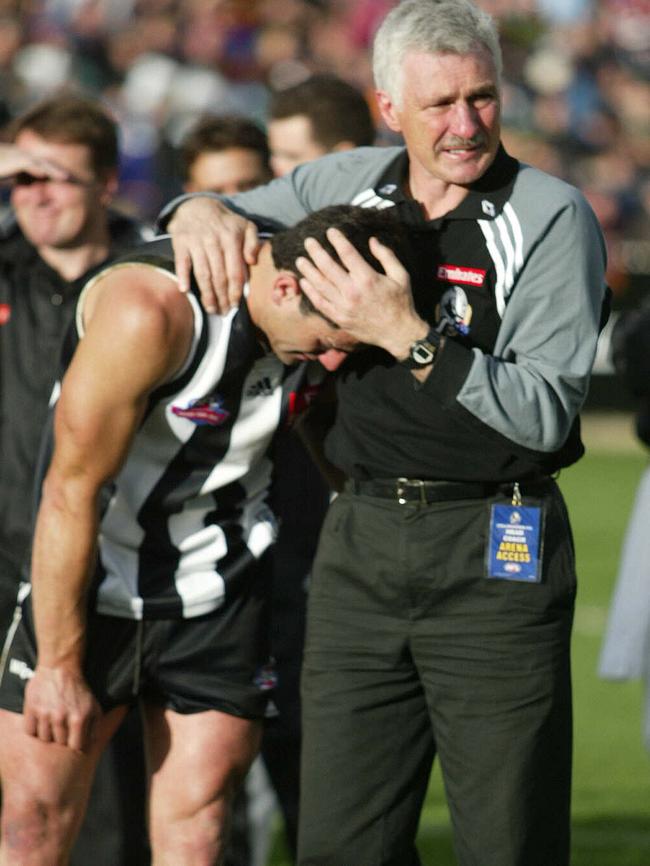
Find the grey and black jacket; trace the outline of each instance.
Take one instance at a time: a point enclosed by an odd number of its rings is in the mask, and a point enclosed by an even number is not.
[[[434,325],[442,308],[457,319],[458,335],[447,340],[425,385],[416,387],[411,373],[380,349],[370,349],[349,358],[338,377],[339,410],[326,444],[329,458],[353,478],[412,477],[445,480],[502,482],[548,475],[576,461],[582,454],[578,415],[586,397],[598,336],[606,318],[609,294],[605,282],[606,252],[598,222],[582,194],[566,183],[532,167],[517,162],[500,149],[494,163],[457,208],[441,218],[427,222],[418,203],[404,194],[409,156],[404,148],[364,148],[328,156],[303,166],[265,186],[224,200],[230,206],[261,224],[292,225],[308,213],[331,204],[354,203],[369,207],[394,208],[396,215],[411,227],[417,264],[411,274],[417,311]],[[178,199],[163,212],[162,219],[173,209]]]

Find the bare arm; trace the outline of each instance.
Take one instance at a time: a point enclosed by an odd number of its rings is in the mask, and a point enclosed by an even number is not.
[[[99,708],[83,678],[82,669],[84,655],[86,590],[93,569],[98,521],[97,504],[101,486],[118,472],[127,456],[133,436],[141,420],[150,391],[171,377],[184,361],[192,336],[192,313],[188,302],[168,279],[151,270],[136,266],[119,271],[96,284],[86,306],[86,331],[64,380],[55,418],[55,451],[45,482],[36,524],[32,562],[33,606],[39,653],[37,666],[26,692],[24,710],[26,731],[40,739],[83,750],[88,743]]]
[[[38,157],[23,150],[14,144],[8,143],[0,143],[0,178],[5,179],[12,177],[22,172],[27,173],[39,179],[50,178],[54,180],[67,180],[70,176],[69,172],[55,163],[42,157]]]

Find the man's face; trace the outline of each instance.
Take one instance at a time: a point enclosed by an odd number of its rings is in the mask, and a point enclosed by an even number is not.
[[[259,153],[247,148],[232,147],[219,151],[207,151],[199,155],[191,167],[185,189],[189,192],[210,190],[227,196],[250,189],[267,182],[271,177]]]
[[[263,328],[268,342],[273,352],[283,363],[288,365],[307,360],[317,360],[327,369],[331,371],[336,370],[350,353],[359,347],[359,341],[343,330],[336,328],[325,319],[314,313],[302,313],[299,308],[299,297],[290,301],[286,301],[274,311],[275,315],[267,319]]]
[[[402,133],[411,159],[411,170],[448,185],[468,186],[483,175],[493,160],[499,145],[500,127],[500,110],[497,75],[493,60],[487,51],[466,54],[410,52],[405,55],[402,70],[402,102],[398,107],[384,91],[378,91],[379,108],[389,128]]]
[[[269,121],[267,130],[271,157],[271,166],[275,176],[279,177],[288,173],[299,164],[309,162],[326,154],[328,150],[314,139],[311,121],[304,115],[296,115],[291,117]]]
[[[70,180],[41,180],[18,177],[11,193],[11,201],[19,226],[25,235],[35,247],[71,248],[83,244],[93,231],[96,217],[103,213],[110,200],[110,189],[114,184],[114,179],[102,183],[95,178],[88,146],[83,144],[53,142],[29,130],[23,130],[14,141],[17,146],[35,156],[48,159],[69,172]]]

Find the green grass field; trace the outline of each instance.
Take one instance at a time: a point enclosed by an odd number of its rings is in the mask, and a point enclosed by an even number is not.
[[[642,684],[601,682],[596,675],[597,660],[624,531],[645,457],[640,451],[617,453],[592,451],[575,466],[565,471],[560,479],[572,519],[576,545],[579,582],[573,654],[575,709],[575,726],[572,866],[650,866],[650,759],[641,741]],[[435,768],[420,828],[419,847],[426,866],[456,866],[439,771]],[[272,866],[290,866],[278,836],[273,853]]]

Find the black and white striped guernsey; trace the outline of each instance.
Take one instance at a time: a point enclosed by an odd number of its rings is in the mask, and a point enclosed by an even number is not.
[[[275,519],[265,501],[272,468],[266,450],[285,413],[289,399],[307,379],[310,365],[287,367],[258,344],[245,302],[224,316],[206,315],[196,297],[189,293],[195,323],[193,348],[183,370],[172,382],[152,393],[146,416],[132,444],[127,461],[107,492],[100,525],[98,567],[95,586],[97,610],[103,614],[136,619],[195,617],[217,609],[229,591],[236,591],[237,576],[272,543],[275,533]],[[127,262],[139,262],[164,271],[175,280],[171,244],[166,238],[153,241],[101,272],[94,280]],[[67,344],[65,364],[83,333],[80,313]]]

